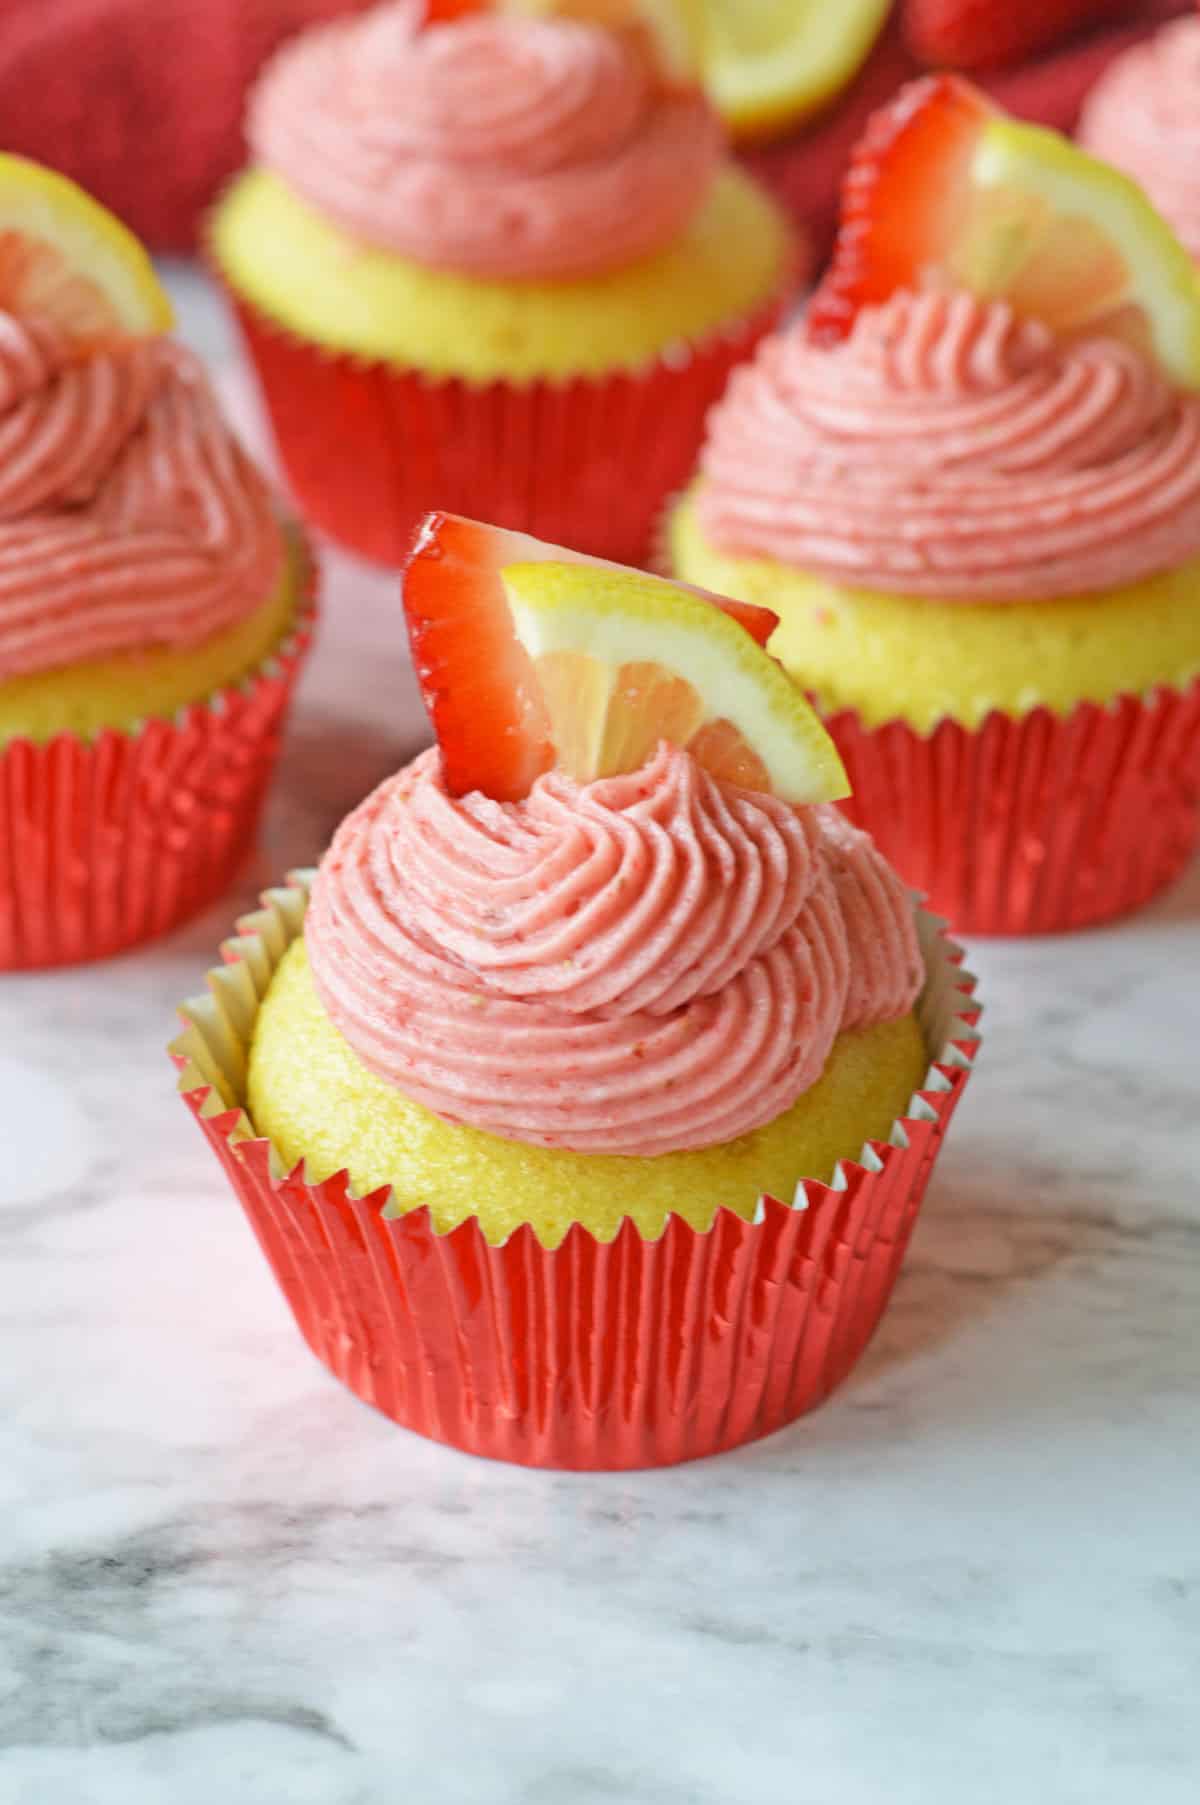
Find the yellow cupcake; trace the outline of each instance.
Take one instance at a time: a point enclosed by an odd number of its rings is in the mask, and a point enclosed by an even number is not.
[[[208,227],[212,257],[233,299],[293,490],[311,520],[364,556],[402,563],[416,522],[431,508],[446,508],[626,563],[643,560],[656,513],[689,472],[706,416],[733,366],[772,324],[802,276],[803,248],[784,210],[722,151],[718,119],[700,91],[650,71],[628,36],[578,22],[485,15],[413,31],[411,8],[384,6],[357,19],[300,35],[269,65],[251,99],[246,129],[254,160],[218,203]]]
[[[234,185],[213,216],[211,242],[218,263],[233,289],[286,329],[324,348],[478,382],[595,375],[639,367],[682,343],[694,342],[757,309],[780,289],[794,260],[794,240],[780,210],[750,178],[731,165],[717,176],[708,198],[680,237],[659,252],[620,269],[570,280],[487,279],[429,267],[353,239],[264,169],[249,170]]]
[[[201,701],[248,676],[272,654],[293,625],[305,578],[304,554],[298,542],[289,535],[287,560],[273,593],[245,618],[196,646],[131,651],[19,676],[0,683],[0,744],[22,736],[41,744],[66,731],[88,740],[106,728],[129,730],[148,718],[169,718],[188,704]]]
[[[694,489],[672,510],[667,537],[673,573],[684,581],[771,608],[781,619],[769,648],[827,712],[851,707],[870,728],[897,718],[925,733],[944,717],[975,728],[992,708],[1020,717],[1041,704],[1065,714],[1081,701],[1105,702],[1119,694],[1144,692],[1159,684],[1183,686],[1200,672],[1200,558],[1122,588],[1080,596],[998,603],[952,603],[846,587],[766,558],[732,556],[718,550],[701,532]]]
[[[645,1158],[588,1154],[534,1146],[443,1121],[367,1070],[328,1018],[314,988],[303,938],[296,940],[282,959],[257,1017],[249,1060],[246,1100],[255,1131],[270,1138],[290,1166],[304,1158],[308,1183],[316,1183],[345,1167],[359,1195],[386,1184],[395,1188],[394,1213],[427,1206],[440,1233],[475,1215],[489,1241],[500,1242],[522,1222],[529,1222],[545,1245],[556,1246],[574,1220],[583,1223],[601,1240],[611,1239],[627,1214],[644,1236],[657,1237],[672,1211],[703,1232],[721,1205],[749,1218],[763,1192],[790,1202],[801,1177],[828,1182],[838,1160],[858,1158],[867,1139],[885,1139],[924,1077],[930,1058],[914,1015],[839,1036],[819,1081],[774,1122],[724,1145]]]

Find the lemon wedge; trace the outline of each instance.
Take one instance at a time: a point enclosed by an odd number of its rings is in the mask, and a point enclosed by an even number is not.
[[[704,86],[734,135],[745,140],[770,136],[802,121],[836,96],[858,72],[876,42],[890,10],[890,0],[700,0]]]
[[[520,16],[574,18],[613,29],[642,28],[654,42],[661,65],[673,79],[701,82],[734,136],[747,139],[767,137],[802,121],[835,97],[857,73],[872,48],[888,16],[890,0],[499,0],[500,10]]]
[[[541,562],[507,565],[500,573],[516,633],[529,658],[548,718],[556,765],[582,782],[640,769],[663,739],[682,747],[713,775],[744,788],[768,791],[796,805],[831,801],[850,793],[845,772],[832,740],[800,690],[739,624],[699,596],[636,573]]]
[[[83,347],[122,336],[147,336],[170,329],[173,311],[140,242],[116,218],[69,179],[24,157],[0,153],[0,308],[26,318],[35,317],[50,322]]]
[[[1132,336],[1153,352],[1162,367],[1182,386],[1200,389],[1200,286],[1192,259],[1136,183],[1052,131],[998,115],[986,123],[971,165],[972,202],[947,272],[983,298],[1005,297],[1021,315],[1042,319],[1060,333],[1101,332]]]

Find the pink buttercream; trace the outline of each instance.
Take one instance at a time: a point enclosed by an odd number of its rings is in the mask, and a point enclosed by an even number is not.
[[[166,340],[135,341],[108,352],[74,355],[55,328],[0,312],[0,680],[132,649],[193,645],[238,622],[267,600],[279,578],[283,556],[280,532],[266,486],[223,426],[204,373],[191,354]]]
[[[706,195],[716,166],[721,138],[715,115],[698,91],[666,91],[630,42],[594,27],[567,21],[480,17],[418,30],[420,7],[402,2],[308,33],[275,57],[252,97],[247,132],[255,156],[320,211],[359,238],[432,267],[498,278],[562,278],[608,271],[659,250],[682,232]]]
[[[1139,182],[1194,257],[1200,259],[1200,20],[1191,16],[1174,22],[1115,61],[1093,90],[1082,112],[1078,135],[1085,148],[1127,172]]]
[[[861,313],[848,340],[831,350],[812,346],[800,325],[763,342],[753,362],[738,371],[711,417],[698,511],[710,542],[728,553],[766,556],[849,585],[948,600],[999,601],[1065,596],[1130,583],[1200,553],[1200,398],[1176,393],[1141,353],[1116,339],[1057,340],[1040,322],[1019,320],[1008,305],[930,291],[899,294]]]
[[[648,1155],[728,1141],[777,1117],[817,1080],[840,1030],[900,1016],[911,1007],[922,978],[911,904],[901,882],[868,841],[834,809],[803,809],[711,779],[685,752],[664,743],[643,770],[581,786],[560,773],[547,773],[520,804],[447,795],[437,751],[430,751],[377,789],[340,827],[316,880],[305,932],[318,993],[334,1022],[367,1067],[443,1118],[526,1142],[591,1152]]]

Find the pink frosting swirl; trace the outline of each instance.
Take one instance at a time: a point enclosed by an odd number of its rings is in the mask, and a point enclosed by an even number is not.
[[[1142,186],[1193,256],[1200,260],[1200,20],[1190,16],[1172,23],[1115,60],[1090,94],[1081,117],[1078,136],[1085,148],[1130,174]]]
[[[832,809],[804,810],[714,781],[684,752],[665,743],[642,771],[581,786],[558,772],[546,774],[520,804],[448,796],[434,750],[379,787],[339,828],[314,887],[305,933],[318,992],[333,1021],[367,1067],[443,1118],[530,1143],[593,1152],[645,1155],[724,1142],[771,1121],[817,1080],[839,1030],[901,1015],[910,1007],[922,980],[911,903],[900,881],[867,840]]]
[[[710,420],[699,506],[702,530],[723,551],[769,557],[846,584],[945,600],[997,601],[1064,596],[1125,584],[1178,564],[1200,551],[1200,399],[1176,393],[1138,350],[1111,338],[1062,342],[1038,322],[1018,319],[1007,304],[928,291],[900,294],[859,314],[850,338],[832,350],[814,347],[800,325],[764,342],[753,361],[736,373]]]
[[[418,30],[419,7],[404,3],[310,32],[279,54],[266,71],[251,101],[247,131],[254,155],[320,211],[359,238],[433,267],[498,278],[575,277],[621,267],[663,247],[682,231],[707,194],[721,144],[716,117],[698,91],[665,91],[629,41],[594,27],[567,21],[480,17]]]
[[[279,578],[283,553],[281,534],[265,484],[224,427],[201,366],[191,354],[166,340],[133,341],[109,352],[78,356],[52,327],[0,312],[0,680],[133,649],[197,644],[243,618],[267,600]]]

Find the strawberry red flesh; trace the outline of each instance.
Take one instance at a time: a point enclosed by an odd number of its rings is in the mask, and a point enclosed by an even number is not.
[[[873,115],[854,152],[843,186],[840,224],[829,268],[807,311],[807,332],[813,343],[831,345],[847,337],[861,308],[882,303],[899,289],[919,287],[952,240],[968,166],[983,127],[996,109],[971,83],[952,75],[933,75],[908,84],[890,102]]]
[[[554,759],[548,725],[530,659],[515,634],[500,574],[505,565],[527,559],[532,540],[450,514],[434,511],[422,522],[402,575],[403,598],[415,671],[441,753],[445,784],[453,796],[478,790],[500,801],[519,800]]]
[[[720,596],[701,590],[695,590],[689,585],[677,585],[677,587],[690,589],[710,600],[726,614],[744,628],[761,648],[765,649],[769,640],[779,623],[779,616],[770,610],[755,604],[746,603]]]
[[[422,522],[402,574],[402,591],[414,668],[441,753],[445,786],[455,797],[479,790],[498,801],[519,801],[554,760],[549,723],[532,663],[514,630],[501,572],[512,564],[535,562],[607,564],[532,537],[436,510]],[[695,590],[740,624],[763,648],[778,624],[778,616],[768,609]]]

